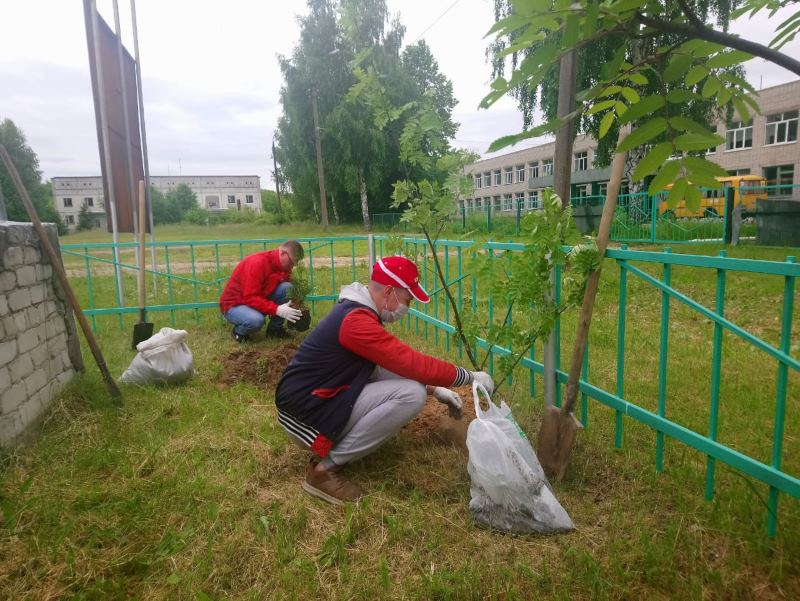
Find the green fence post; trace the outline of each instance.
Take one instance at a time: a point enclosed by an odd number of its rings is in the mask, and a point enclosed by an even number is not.
[[[428,283],[428,248],[427,244],[424,244],[423,267],[424,274],[423,275],[423,286],[426,291],[430,289]],[[424,329],[426,343],[429,341],[429,324],[428,320],[425,320]],[[426,315],[430,315],[430,302],[424,305]]]
[[[444,258],[445,264],[444,269],[445,275],[444,279],[446,283],[449,282],[449,245],[445,243],[444,248]],[[445,309],[445,322],[450,325],[450,305],[446,293],[443,298],[443,302]],[[450,350],[450,334],[445,332],[445,349],[448,353]]]
[[[91,265],[88,253],[88,247],[84,245],[84,254],[87,277],[87,282],[89,302],[89,309],[95,309],[94,298],[93,283],[92,278]],[[93,313],[91,317],[92,323],[92,329],[95,334],[97,331],[96,318]]]
[[[490,339],[489,342],[487,352],[489,353],[488,358],[488,373],[494,378],[494,355],[492,347],[492,342]],[[492,295],[490,294],[487,301],[488,309],[488,323],[493,325],[494,309],[494,305]],[[490,272],[493,272],[494,256],[494,251],[490,246],[488,249],[490,265]]]
[[[463,314],[463,288],[462,284],[463,270],[462,247],[458,245],[457,250],[457,264],[458,282],[457,286],[458,296],[458,305],[459,315]],[[458,344],[458,358],[463,359],[463,344],[459,335],[457,342]]]
[[[587,335],[586,346],[582,366],[581,379],[588,383],[589,367],[589,354],[590,348],[589,339]],[[588,425],[588,400],[586,392],[581,392],[581,423],[585,429]]]
[[[113,243],[114,268],[114,272],[116,288],[116,293],[120,310],[118,314],[118,327],[121,332],[124,328],[123,323],[123,314],[121,310],[125,305],[124,292],[122,288],[121,271],[118,267],[118,263],[122,264],[121,250],[118,243]]]
[[[617,353],[616,395],[620,398],[624,398],[624,358],[626,314],[627,280],[627,272],[625,268],[625,260],[618,261],[620,265],[619,305],[618,326]],[[621,410],[616,410],[615,415],[615,448],[621,448],[622,444],[623,417]],[[625,244],[621,245],[621,250],[627,250],[628,246]]]
[[[721,363],[722,357],[723,329],[720,323],[715,323],[714,328],[712,359],[711,388],[711,401],[708,439],[717,440],[718,426]],[[716,313],[724,318],[724,301],[726,277],[726,271],[718,268],[717,273],[716,302]],[[707,500],[712,500],[714,495],[715,461],[713,457],[707,456],[706,489],[705,495]],[[719,257],[724,257],[728,254],[724,250],[719,252]]]
[[[214,245],[215,251],[216,276],[217,282],[217,289],[220,296],[223,290],[221,282],[221,270],[219,248],[219,244],[215,243]]]
[[[307,252],[309,264],[309,282],[310,290],[313,291],[315,290],[315,284],[313,258],[313,244],[309,239],[308,244],[308,252]],[[311,299],[311,304],[310,311],[313,319],[315,312],[315,301]]]
[[[670,298],[668,292],[662,292],[661,321],[661,328],[659,358],[658,393],[658,415],[664,418],[666,407],[667,361],[668,355],[669,309]],[[664,432],[656,431],[656,471],[663,472]],[[663,271],[663,281],[665,285],[670,286],[671,280],[671,265],[664,262]],[[673,249],[666,247],[663,252],[671,253]]]
[[[197,278],[195,256],[194,245],[190,243],[190,256],[192,268],[193,290],[193,296],[195,304],[199,303],[199,298],[197,284]],[[196,306],[194,310],[196,324],[199,323],[199,310]]]
[[[355,239],[351,239],[351,256],[352,278],[353,282],[357,281],[356,266],[356,256]]]
[[[477,312],[477,280],[474,267],[471,271],[471,290],[472,294],[471,303],[471,309],[474,316]],[[473,352],[473,356],[477,363],[478,359],[478,346],[476,342]],[[471,259],[473,268],[477,257],[476,250],[471,253]]]
[[[561,326],[560,317],[557,317],[555,323],[553,331],[554,335],[554,344],[555,366],[556,375],[555,390],[555,402],[557,407],[561,407],[562,395],[562,387],[557,373],[561,367]],[[554,292],[554,300],[557,306],[561,300],[561,265],[556,265],[554,269],[554,277],[555,281]]]
[[[532,366],[529,369],[529,395],[532,400],[535,396],[535,371]],[[529,357],[531,362],[535,361],[535,343],[530,348]],[[531,311],[534,309],[531,305]]]
[[[521,203],[518,198],[517,202],[516,213],[516,236],[520,235],[521,208]]]
[[[336,295],[336,282],[335,265],[335,261],[334,246],[333,239],[330,239],[330,248],[331,270],[331,295]],[[334,299],[333,304],[337,303]]]
[[[439,294],[435,294],[433,297],[433,311],[435,319],[439,320],[438,309],[438,300]],[[438,347],[439,330],[439,326],[434,326],[434,347]],[[432,269],[435,270],[435,258],[437,251],[436,247],[438,243],[434,241],[431,251],[433,253],[432,262],[433,266]],[[434,270],[433,279],[433,286],[436,287],[437,279],[437,274]]]
[[[175,320],[174,301],[173,287],[171,270],[169,252],[169,246],[164,244],[165,252],[165,259],[167,276],[168,298],[168,302],[170,306],[170,319],[172,327],[174,328],[176,324]]]
[[[655,196],[646,195],[645,198],[650,201],[651,209],[651,242],[655,243],[658,238],[657,234],[658,220],[658,207]]]
[[[466,209],[467,208],[462,205],[461,210],[462,231],[462,233],[466,231]]]
[[[787,392],[788,368],[787,363],[779,362],[777,374],[775,422],[774,426],[771,465],[778,471],[781,467]],[[786,276],[784,284],[784,297],[782,317],[780,347],[782,351],[788,355],[791,348],[791,331],[795,282],[793,276]],[[769,510],[767,528],[768,536],[774,537],[777,531],[779,490],[770,486],[768,504]],[[796,257],[787,255],[786,262],[795,263]]]
[[[490,203],[487,207],[487,233],[491,233],[492,229],[491,218],[492,209],[492,205],[491,202]]]
[[[414,244],[414,252],[415,260],[419,255],[419,247],[417,239],[415,238],[413,242]],[[415,330],[416,335],[418,336],[420,335],[419,318],[420,317],[416,317]]]

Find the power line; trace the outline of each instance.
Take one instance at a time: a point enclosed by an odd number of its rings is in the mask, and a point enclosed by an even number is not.
[[[411,44],[412,45],[416,43],[426,33],[433,27],[453,8],[462,0],[455,0],[450,6],[429,25]]]

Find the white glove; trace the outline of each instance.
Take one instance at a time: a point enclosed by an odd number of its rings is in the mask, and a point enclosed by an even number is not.
[[[434,387],[431,394],[440,402],[448,406],[448,411],[451,418],[458,420],[460,420],[462,416],[462,409],[463,405],[462,400],[458,394],[444,387]]]
[[[276,313],[277,316],[286,320],[291,323],[295,323],[300,319],[302,315],[302,311],[291,307],[289,302],[278,306]]]
[[[491,396],[494,390],[494,383],[491,376],[487,372],[481,371],[479,372],[471,372],[473,377],[473,381],[478,383],[482,385]]]

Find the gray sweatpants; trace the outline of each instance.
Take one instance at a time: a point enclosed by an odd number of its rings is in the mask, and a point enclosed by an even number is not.
[[[343,465],[370,454],[395,434],[424,408],[427,398],[426,387],[421,383],[401,377],[377,366],[370,380],[355,402],[350,418],[328,454],[320,463],[327,469]],[[290,433],[290,438],[304,448],[308,447]]]

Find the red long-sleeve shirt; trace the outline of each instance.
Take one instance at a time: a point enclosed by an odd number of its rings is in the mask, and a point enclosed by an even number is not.
[[[339,334],[339,342],[346,349],[402,377],[417,381],[428,385],[449,387],[453,385],[457,378],[457,369],[455,365],[417,351],[387,331],[380,322],[374,312],[365,308],[352,311],[343,319]]]
[[[220,298],[220,309],[223,314],[234,306],[246,305],[266,315],[276,315],[277,305],[266,297],[272,294],[281,282],[289,281],[291,273],[283,271],[280,264],[279,249],[263,251],[245,257],[235,268]]]

